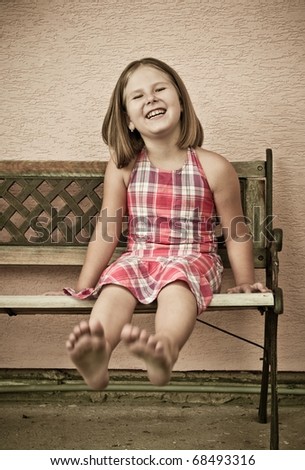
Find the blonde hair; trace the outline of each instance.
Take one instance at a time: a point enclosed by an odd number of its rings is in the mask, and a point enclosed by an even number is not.
[[[203,142],[203,130],[200,122],[196,114],[187,90],[180,76],[167,64],[157,59],[151,58],[145,58],[131,62],[123,71],[117,82],[111,97],[109,106],[104,119],[102,129],[102,136],[105,143],[109,146],[114,157],[118,168],[122,168],[128,165],[138,154],[144,146],[144,142],[140,134],[135,128],[134,132],[129,131],[124,98],[124,92],[129,79],[133,72],[143,65],[150,66],[166,73],[176,89],[182,106],[181,121],[181,131],[179,140],[177,144],[179,148],[184,148],[201,146]]]

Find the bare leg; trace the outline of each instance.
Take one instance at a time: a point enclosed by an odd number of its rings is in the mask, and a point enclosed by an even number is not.
[[[156,315],[156,333],[150,336],[145,330],[141,330],[137,327],[129,324],[125,325],[121,334],[122,339],[127,345],[130,351],[137,356],[143,359],[146,364],[148,376],[151,382],[156,385],[164,385],[169,382],[173,367],[178,358],[179,352],[191,334],[195,324],[197,313],[197,305],[194,296],[189,289],[186,283],[178,281],[170,284],[161,291],[158,298],[158,307]]]
[[[79,325],[75,326],[66,343],[69,356],[84,379],[91,389],[103,389],[107,386],[109,378],[108,371],[108,366],[112,351],[117,345],[120,340],[120,335],[123,325],[130,321],[136,304],[136,300],[132,294],[126,289],[115,285],[107,285],[103,289],[93,308],[89,321],[82,321]]]

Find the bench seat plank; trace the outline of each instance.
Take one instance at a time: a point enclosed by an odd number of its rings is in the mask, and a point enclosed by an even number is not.
[[[2,295],[0,298],[0,309],[10,309],[19,313],[32,310],[34,314],[36,310],[45,310],[54,313],[54,312],[69,309],[71,312],[81,310],[90,310],[94,304],[95,300],[80,300],[64,295],[15,295]],[[256,308],[274,305],[274,297],[272,292],[268,293],[232,294],[215,294],[208,309],[227,308]],[[154,311],[156,303],[148,305],[139,304],[136,310],[145,311]]]

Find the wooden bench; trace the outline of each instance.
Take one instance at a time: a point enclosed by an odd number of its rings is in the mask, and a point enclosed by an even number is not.
[[[106,162],[59,162],[1,161],[0,166],[0,199],[1,215],[0,266],[35,266],[39,265],[66,266],[82,266],[87,244],[93,231],[96,218],[100,209],[103,190],[103,181]],[[255,269],[264,271],[267,286],[273,291],[269,293],[237,294],[215,294],[209,310],[221,311],[231,309],[262,313],[264,320],[264,330],[263,359],[259,412],[259,422],[267,423],[267,404],[269,381],[271,385],[270,449],[279,449],[277,379],[277,329],[278,315],[283,312],[283,298],[282,291],[278,286],[279,261],[278,254],[282,245],[282,230],[273,228],[272,193],[272,150],[267,148],[266,159],[233,163],[239,177],[244,213],[254,239],[254,261]],[[67,312],[88,313],[94,304],[92,300],[80,301],[67,296],[23,295],[0,295],[0,312],[10,315]],[[225,267],[229,268],[225,245],[220,236],[219,241],[219,252],[222,257]],[[155,311],[155,303],[148,305],[137,305],[136,313],[149,313]],[[123,236],[115,252],[115,258],[125,250],[125,241]]]

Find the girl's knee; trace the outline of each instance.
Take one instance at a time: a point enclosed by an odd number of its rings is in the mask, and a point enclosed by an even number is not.
[[[126,288],[122,286],[114,284],[108,284],[104,286],[103,286],[100,294],[98,300],[100,299],[104,300],[106,299],[114,301],[117,303],[120,302],[126,302],[130,301],[131,302],[136,303],[136,300],[132,293]]]

